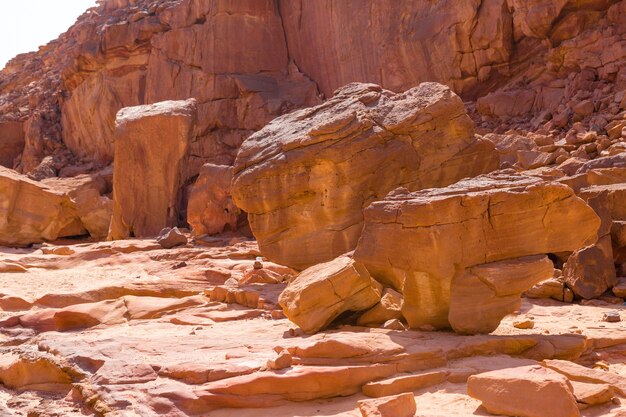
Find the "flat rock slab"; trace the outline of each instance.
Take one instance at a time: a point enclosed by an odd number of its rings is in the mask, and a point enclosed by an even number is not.
[[[482,401],[482,406],[491,413],[516,417],[545,417],[549,415],[553,417],[576,417],[580,415],[571,385],[565,376],[539,365],[531,366],[502,369],[472,376],[468,379],[467,391],[469,395]]]

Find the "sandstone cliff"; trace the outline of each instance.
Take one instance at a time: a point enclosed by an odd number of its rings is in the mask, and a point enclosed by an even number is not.
[[[626,28],[622,19],[626,3],[615,0],[576,1],[570,0],[547,1],[487,0],[423,2],[388,0],[308,0],[296,1],[274,0],[107,0],[83,14],[65,34],[36,52],[15,57],[0,74],[0,145],[12,149],[1,163],[25,173],[34,170],[45,156],[53,155],[55,172],[78,161],[107,165],[113,158],[114,115],[123,107],[172,99],[197,98],[199,106],[199,125],[190,155],[191,175],[197,174],[202,163],[231,164],[243,139],[278,115],[300,107],[315,104],[341,86],[353,81],[374,82],[391,91],[402,92],[424,81],[436,81],[449,85],[466,100],[479,99],[475,118],[484,129],[528,129],[554,119],[555,136],[564,135],[572,122],[580,120],[602,132],[621,104],[615,94],[626,87]],[[586,99],[592,103],[585,109],[576,112],[576,106]],[[609,115],[594,118],[596,112]]]

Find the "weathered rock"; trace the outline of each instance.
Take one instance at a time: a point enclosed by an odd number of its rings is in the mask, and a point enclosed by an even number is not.
[[[382,288],[380,284],[371,278],[369,273],[363,265],[346,256],[342,256],[332,261],[314,266],[303,271],[290,283],[280,296],[279,301],[287,317],[304,331],[308,333],[314,333],[326,327],[343,312],[365,310],[373,306],[380,300]]]
[[[45,185],[31,180],[7,168],[0,167],[0,244],[10,246],[22,246],[82,233],[84,230],[76,212],[76,206],[69,196],[61,190],[56,190]]]
[[[402,295],[390,288],[385,288],[382,295],[380,302],[370,309],[361,315],[357,321],[357,324],[363,326],[370,326],[383,324],[390,320],[402,318],[401,308],[402,304]]]
[[[500,165],[507,163],[512,165],[516,163],[518,159],[518,151],[530,151],[536,148],[535,142],[531,139],[524,136],[516,135],[505,135],[491,134],[484,135],[484,138],[494,143],[496,150],[500,156]]]
[[[617,297],[626,298],[626,277],[621,277],[617,278],[617,283],[612,289],[612,291]]]
[[[482,401],[482,406],[490,413],[512,416],[525,417],[545,417],[548,409],[552,417],[576,417],[580,415],[573,392],[573,388],[565,376],[541,366],[536,365],[492,371],[468,377],[467,392],[471,396]]]
[[[574,381],[599,384],[607,384],[614,388],[616,392],[623,396],[626,395],[626,378],[613,372],[609,372],[596,369],[591,369],[572,362],[562,360],[552,359],[552,360],[543,360],[544,365],[549,368],[564,375],[571,380]]]
[[[613,387],[607,384],[597,384],[573,381],[570,382],[573,388],[573,392],[577,402],[590,405],[597,405],[609,402],[615,396]]]
[[[107,235],[111,221],[113,202],[105,194],[111,191],[107,180],[100,174],[87,175],[83,174],[75,177],[67,178],[50,178],[42,180],[41,182],[55,189],[65,192],[75,204],[77,214],[83,226],[93,239],[104,239]]]
[[[166,228],[161,231],[156,239],[159,244],[165,249],[170,249],[174,247],[182,245],[186,245],[188,241],[187,237],[176,227],[172,228]]]
[[[531,298],[551,298],[558,301],[567,302],[572,302],[574,298],[574,294],[570,289],[566,287],[562,278],[549,278],[549,279],[539,282],[524,293],[524,296]]]
[[[602,318],[603,321],[612,323],[621,321],[621,317],[619,311],[612,311],[604,313],[604,314]]]
[[[455,290],[455,285],[474,266],[509,260],[514,267],[518,258],[534,255],[572,251],[596,241],[600,221],[593,211],[566,186],[532,177],[516,176],[507,170],[459,182],[449,187],[411,193],[400,189],[389,194],[383,201],[374,203],[365,211],[365,226],[354,255],[356,260],[363,263],[377,280],[403,293],[404,299],[402,312],[411,327],[416,328],[426,324],[441,328],[453,326],[451,301],[462,294],[461,286]],[[546,276],[521,279],[515,291],[519,294]],[[462,298],[462,304],[469,308],[472,298]],[[492,282],[488,285],[498,291]]]
[[[290,367],[292,364],[293,359],[291,354],[287,351],[283,350],[284,351],[279,352],[276,358],[268,359],[267,366],[269,369],[277,370],[281,370]]]
[[[211,235],[220,233],[226,230],[236,230],[240,211],[231,199],[231,183],[233,175],[233,167],[205,164],[200,171],[199,177],[191,188],[187,210],[187,220],[196,236],[207,234]]]
[[[57,362],[49,355],[27,351],[16,353],[5,353],[0,356],[0,382],[5,386],[19,391],[32,390],[51,392],[56,392],[65,394],[69,392],[71,388],[71,379],[69,375],[63,371]]]
[[[379,2],[373,0],[359,1],[350,0],[337,5],[330,0],[281,3],[280,7],[290,52],[300,69],[317,81],[321,91],[328,96],[338,87],[355,80],[383,83],[385,87],[397,91],[403,91],[426,79],[444,82],[454,87],[455,91],[469,91],[478,83],[503,71],[498,63],[509,61],[512,43],[512,16],[501,1],[485,3],[481,8],[474,3],[462,3],[447,1],[436,3],[400,3],[388,0]],[[436,28],[444,27],[454,27],[454,36]],[[430,45],[427,50],[417,45]],[[408,12],[412,17],[405,21]]]
[[[613,254],[611,248],[611,241],[610,236],[604,236],[597,244],[580,249],[573,253],[568,259],[563,268],[563,277],[566,284],[577,296],[587,299],[595,298],[601,295],[608,289],[613,287],[616,283],[616,273],[613,261]]]
[[[452,280],[450,292],[450,306],[448,317],[451,326],[457,333],[488,333],[496,329],[503,317],[519,309],[521,303],[519,295],[540,281],[552,276],[554,267],[552,263],[547,256],[529,256],[515,259],[495,262],[467,268],[464,273],[456,275]]]
[[[370,397],[382,397],[394,395],[409,391],[415,391],[445,382],[447,378],[448,371],[436,370],[434,371],[424,372],[415,374],[395,376],[395,377],[379,381],[376,381],[365,384],[362,389],[363,393]]]
[[[414,396],[411,392],[394,396],[386,397],[370,400],[362,400],[358,402],[358,406],[361,413],[362,417],[412,417],[416,414],[417,407]]]
[[[196,104],[194,99],[185,101],[170,101],[144,106],[125,108],[118,113],[116,125],[115,158],[113,181],[113,215],[108,238],[114,240],[134,236],[155,236],[165,227],[177,226],[182,194],[182,189],[186,176],[186,166],[189,144],[192,139],[194,125],[196,118]]]
[[[425,83],[402,94],[394,94],[375,85],[354,83],[338,90],[333,98],[320,106],[295,112],[277,119],[245,141],[237,157],[233,185],[233,197],[237,205],[247,212],[251,227],[263,254],[271,260],[299,269],[332,259],[355,248],[363,223],[362,211],[370,202],[382,199],[387,192],[400,185],[412,190],[448,185],[462,178],[490,171],[497,167],[498,159],[491,143],[474,138],[473,124],[466,114],[462,101],[447,87],[433,83]]]

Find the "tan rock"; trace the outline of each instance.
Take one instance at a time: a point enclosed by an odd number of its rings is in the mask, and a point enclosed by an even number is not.
[[[42,180],[41,182],[51,187],[65,192],[71,199],[75,203],[77,214],[83,226],[90,235],[95,239],[102,239],[106,238],[111,221],[112,211],[113,205],[112,200],[105,195],[110,189],[108,182],[101,173],[89,175],[83,174],[75,177],[65,178],[50,178]]]
[[[500,135],[491,133],[483,136],[485,139],[494,143],[496,151],[500,154],[500,163],[501,165],[506,162],[512,165],[518,161],[518,151],[532,151],[536,146],[535,141],[532,139],[524,136],[516,135]]]
[[[377,280],[402,292],[404,297],[402,312],[412,329],[426,324],[445,329],[451,325],[451,301],[461,299],[463,307],[480,310],[480,303],[474,305],[470,298],[463,298],[463,291],[455,290],[454,285],[473,266],[509,260],[514,267],[518,258],[534,255],[572,251],[595,241],[600,221],[593,211],[566,186],[530,177],[515,176],[507,170],[469,180],[462,181],[450,187],[411,193],[401,189],[390,193],[385,200],[372,204],[365,212],[365,226],[354,256],[356,261],[363,262]],[[547,276],[522,278],[514,288],[519,294]],[[485,289],[512,298],[512,292],[500,291],[494,281],[475,282]],[[545,260],[535,264],[548,266]],[[478,269],[490,270],[488,264]],[[485,294],[477,299],[485,300]]]
[[[172,228],[165,228],[161,231],[156,239],[157,243],[165,249],[170,249],[174,247],[182,245],[187,245],[188,241],[187,237],[176,227]]]
[[[544,365],[549,368],[564,375],[571,380],[580,382],[600,384],[607,384],[614,388],[616,392],[623,396],[626,395],[626,378],[613,372],[588,368],[578,364],[563,360],[552,359],[550,360],[544,360]]]
[[[9,388],[21,391],[32,390],[61,393],[65,394],[70,391],[72,381],[69,375],[63,371],[57,362],[48,355],[42,354],[38,354],[35,352],[27,351],[18,353],[6,353],[0,356],[0,382],[5,386]]]
[[[558,301],[569,302],[573,302],[573,294],[571,290],[565,286],[565,284],[562,278],[549,278],[549,279],[539,282],[524,293],[524,296],[531,298],[551,298]]]
[[[611,246],[611,241],[610,236],[604,236],[597,244],[580,249],[573,253],[568,259],[563,268],[563,277],[566,284],[577,296],[587,299],[595,298],[601,295],[616,284],[616,274]]]
[[[464,273],[454,277],[451,284],[450,297],[450,306],[448,317],[451,326],[457,333],[488,333],[496,329],[503,317],[518,310],[521,303],[519,295],[538,282],[553,275],[553,265],[547,256],[531,256],[496,262],[476,266],[466,269]]]
[[[31,180],[7,168],[0,167],[0,244],[10,246],[23,246],[48,240],[54,240],[60,237],[82,234],[84,230],[78,216],[75,203],[61,190],[56,190],[45,185]]]
[[[251,227],[264,256],[278,263],[299,269],[332,259],[354,248],[362,228],[363,216],[362,211],[370,202],[382,199],[389,191],[401,184],[411,190],[448,185],[462,178],[490,171],[497,166],[497,157],[490,142],[474,138],[472,121],[467,116],[462,102],[449,88],[433,83],[425,83],[402,94],[393,94],[375,85],[354,83],[338,90],[333,98],[320,106],[295,112],[277,119],[245,141],[237,157],[233,185],[233,197],[237,205],[247,212]],[[379,175],[383,168],[388,174]]]
[[[343,312],[365,310],[373,306],[380,300],[382,289],[381,285],[372,279],[366,268],[361,264],[343,255],[332,261],[314,266],[303,271],[290,283],[280,296],[279,301],[287,317],[304,331],[308,333],[314,333],[326,327]]]
[[[545,417],[548,409],[552,417],[576,417],[580,415],[573,392],[573,388],[566,377],[556,372],[541,366],[536,365],[498,370],[470,376],[467,383],[467,391],[469,395],[481,401],[484,408],[491,413],[511,416],[528,417]]]
[[[626,278],[624,277],[621,277],[617,278],[617,284],[612,288],[612,292],[618,297],[622,298],[626,298]]]
[[[293,359],[291,355],[288,351],[283,350],[279,353],[277,357],[269,360],[268,359],[267,366],[270,369],[277,370],[281,370],[290,367],[292,364]]]
[[[192,229],[194,235],[198,236],[206,234],[212,235],[220,233],[225,230],[236,230],[240,211],[233,202],[230,191],[233,174],[233,168],[229,166],[224,166],[205,164],[200,171],[199,177],[191,188],[187,210],[187,220]]]
[[[361,315],[357,321],[357,324],[361,326],[372,326],[379,325],[393,319],[401,319],[402,317],[401,309],[402,301],[402,295],[390,288],[385,288],[382,295],[380,302],[370,309]]]
[[[379,381],[370,382],[364,385],[362,389],[363,393],[370,397],[382,397],[394,395],[409,391],[415,391],[445,382],[448,374],[447,371],[436,370],[438,371],[425,372],[408,375],[403,375]]]
[[[577,402],[590,405],[597,405],[609,402],[615,395],[613,387],[607,384],[597,384],[573,381],[570,382],[573,388],[573,392]]]
[[[513,323],[513,327],[520,329],[533,329],[535,324],[534,320],[528,319],[523,319],[525,320],[520,320]]]
[[[371,400],[361,400],[357,403],[362,416],[363,417],[412,417],[415,415],[417,408],[414,396],[412,393],[408,392],[403,394]]]
[[[113,181],[113,215],[108,238],[115,240],[132,236],[155,236],[165,227],[177,226],[182,189],[186,176],[186,162],[196,116],[196,104],[194,100],[178,101],[169,101],[151,105],[126,108],[118,112],[116,134],[116,154]]]

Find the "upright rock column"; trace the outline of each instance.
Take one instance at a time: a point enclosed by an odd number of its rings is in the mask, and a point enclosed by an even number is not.
[[[186,177],[185,173],[189,148],[197,115],[196,103],[194,99],[183,101],[166,101],[154,104],[124,108],[118,112],[116,120],[113,189],[114,209],[108,239],[113,240],[133,236],[137,237],[154,236],[164,227],[177,225],[180,206],[181,190]]]

